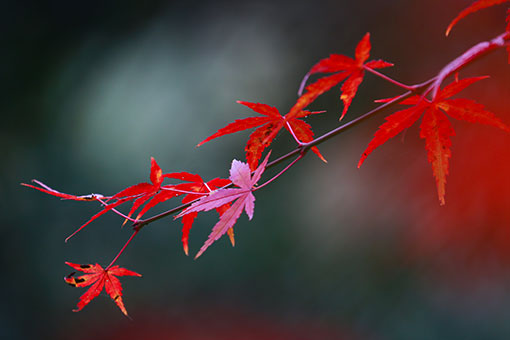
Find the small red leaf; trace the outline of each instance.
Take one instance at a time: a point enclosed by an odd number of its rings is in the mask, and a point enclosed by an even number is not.
[[[76,287],[83,287],[91,285],[91,287],[81,296],[76,308],[78,309],[72,310],[76,312],[82,309],[95,298],[99,295],[104,287],[107,293],[125,315],[128,316],[122,298],[122,287],[120,282],[116,276],[136,276],[141,277],[141,275],[135,272],[118,266],[114,266],[105,270],[98,264],[92,265],[90,264],[82,265],[66,262],[70,266],[76,270],[88,273],[79,277],[75,278],[73,273],[65,277],[64,280],[69,284]]]
[[[242,101],[237,102],[265,116],[261,117],[250,117],[236,121],[219,130],[214,134],[202,141],[199,146],[215,138],[228,134],[257,127],[250,135],[245,147],[246,159],[251,169],[255,170],[264,150],[269,147],[276,136],[283,127],[299,118],[305,117],[306,115],[319,113],[321,112],[311,112],[302,110],[319,95],[333,86],[346,77],[335,75],[331,78],[326,77],[307,87],[308,92],[298,99],[296,103],[284,118],[277,109],[268,105],[259,103],[253,103]],[[319,156],[318,148],[314,147],[313,151]]]
[[[364,63],[369,59],[371,47],[370,40],[370,35],[368,32],[358,44],[355,51],[355,59],[350,58],[342,55],[331,55],[327,58],[320,61],[308,72],[302,82],[298,93],[300,97],[298,100],[297,107],[290,113],[297,114],[295,112],[303,109],[317,98],[318,96],[327,91],[345,79],[345,83],[341,86],[341,99],[344,105],[340,120],[344,117],[363,80],[365,67],[373,69],[393,66],[393,64],[380,60],[375,60]],[[330,72],[339,72],[337,73],[320,79],[311,85],[307,86],[305,94],[301,95],[305,84],[311,74],[318,73],[328,73]]]

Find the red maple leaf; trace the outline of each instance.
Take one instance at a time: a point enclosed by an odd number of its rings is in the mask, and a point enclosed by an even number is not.
[[[448,99],[475,82],[487,77],[478,77],[474,78],[468,78],[453,82],[437,93],[436,97],[432,100],[417,96],[406,99],[400,104],[413,105],[412,107],[396,112],[386,118],[386,122],[380,126],[362,156],[358,164],[358,169],[373,150],[412,125],[423,115],[420,127],[420,137],[425,139],[425,147],[428,152],[428,159],[432,166],[433,173],[436,180],[437,188],[440,204],[445,205],[445,186],[448,173],[448,162],[451,155],[450,148],[451,144],[450,137],[456,135],[448,119],[446,114],[456,119],[476,123],[492,125],[510,133],[510,127],[504,123],[492,113],[484,108],[484,106],[468,99]],[[381,100],[385,102],[390,100]]]
[[[510,0],[478,0],[466,8],[457,15],[452,21],[449,25],[446,31],[446,36],[448,36],[451,30],[456,23],[465,17],[470,14],[478,11],[485,8],[489,7],[506,2],[509,2]],[[506,30],[510,33],[510,10],[508,11],[507,22],[508,24]]]
[[[355,51],[355,60],[345,55],[332,54],[327,58],[321,60],[315,65],[311,69],[305,76],[300,86],[299,95],[303,92],[303,88],[310,75],[317,73],[336,73],[330,76],[321,78],[314,83],[306,87],[306,92],[300,99],[307,105],[306,101],[313,100],[318,96],[344,80],[345,81],[341,88],[341,95],[340,99],[343,101],[344,105],[340,120],[344,117],[352,101],[356,94],[358,87],[362,83],[365,69],[372,69],[383,68],[393,66],[393,64],[380,60],[374,60],[366,62],[370,55],[371,46],[370,41],[370,35],[368,32],[358,44]]]
[[[266,166],[271,152],[269,152],[262,163],[254,172],[252,177],[249,164],[233,159],[230,171],[230,179],[238,188],[219,189],[202,198],[180,213],[176,218],[183,217],[191,213],[197,213],[203,211],[207,211],[221,207],[228,203],[233,202],[229,208],[221,215],[219,220],[213,228],[211,233],[206,241],[197,254],[195,258],[197,258],[213,243],[233,227],[243,210],[245,211],[251,221],[254,213],[254,206],[255,198],[253,194],[255,184],[260,178]]]
[[[66,262],[66,264],[77,270],[85,273],[83,276],[75,277],[75,272],[74,272],[64,278],[65,282],[74,287],[85,287],[91,285],[91,286],[81,297],[74,312],[78,312],[82,309],[101,293],[104,288],[107,293],[125,315],[128,316],[122,298],[122,286],[117,276],[136,276],[141,277],[141,275],[135,272],[118,266],[114,266],[110,268],[104,269],[98,264],[85,264],[83,265]]]
[[[215,133],[198,144],[198,146],[218,137],[252,128],[258,127],[250,136],[245,148],[247,162],[252,170],[256,169],[260,158],[264,149],[268,147],[281,129],[285,127],[288,131],[292,133],[302,142],[306,143],[313,140],[313,132],[311,126],[300,119],[305,117],[310,114],[322,113],[322,111],[318,112],[311,112],[300,110],[295,114],[296,107],[303,104],[298,101],[287,116],[282,116],[276,108],[265,104],[238,101],[238,103],[248,107],[263,116],[251,117],[237,120],[220,129]],[[317,147],[312,147],[311,150],[326,162],[324,158],[320,153]]]
[[[198,175],[185,172],[168,174],[167,177],[181,180],[190,183],[184,183],[173,186],[175,190],[181,190],[191,192],[196,192],[196,194],[192,193],[188,193],[183,197],[182,202],[183,204],[191,202],[204,196],[203,194],[208,194],[215,190],[231,183],[231,181],[227,179],[216,178],[206,182]],[[182,221],[183,226],[182,231],[182,241],[185,254],[188,255],[189,251],[188,241],[191,228],[198,213],[194,212],[183,216]],[[229,203],[217,208],[216,209],[220,216],[230,207]],[[232,227],[227,232],[233,246],[235,245],[234,232]]]

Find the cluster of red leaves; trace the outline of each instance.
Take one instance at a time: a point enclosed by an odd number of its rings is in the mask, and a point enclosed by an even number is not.
[[[127,202],[132,201],[132,205],[126,217],[126,220],[137,221],[151,209],[157,205],[177,196],[185,195],[181,203],[187,203],[205,195],[212,191],[232,183],[227,179],[216,178],[206,183],[199,175],[186,172],[170,173],[164,174],[154,158],[151,159],[150,179],[151,183],[140,183],[129,187],[112,196],[104,196],[100,194],[95,194],[80,196],[62,193],[53,189],[38,181],[34,180],[40,187],[22,183],[23,185],[63,199],[83,201],[97,201],[101,202],[103,206],[101,210],[82,225],[65,240],[67,241],[78,232],[95,220],[99,217],[112,210],[117,213],[119,212],[114,209]],[[194,220],[194,216],[190,216],[183,221],[183,235],[182,239],[185,252],[188,253],[188,236]],[[188,183],[181,183],[174,185],[162,185],[165,178],[181,180]],[[228,206],[223,207],[218,207],[218,213],[222,213]],[[135,219],[130,218],[139,208],[140,210]]]
[[[324,113],[304,110],[321,95],[342,82],[340,100],[344,103],[340,119],[344,117],[363,80],[365,71],[376,73],[375,69],[388,67],[394,65],[381,60],[367,61],[371,52],[370,36],[368,32],[357,45],[354,59],[344,55],[333,54],[315,64],[305,76],[300,86],[298,99],[285,116],[275,108],[261,103],[237,102],[262,115],[237,120],[229,124],[201,142],[198,146],[218,137],[249,129],[256,128],[249,138],[245,148],[247,164],[234,159],[231,166],[229,179],[216,178],[206,183],[199,175],[184,172],[164,174],[155,160],[151,158],[150,183],[140,183],[129,187],[112,196],[96,194],[77,196],[59,192],[38,181],[34,181],[38,186],[22,184],[40,191],[64,199],[83,201],[99,201],[103,208],[68,237],[66,241],[97,218],[111,210],[136,224],[145,214],[157,205],[175,197],[183,196],[182,203],[191,205],[175,217],[183,219],[182,240],[184,250],[187,255],[189,234],[198,212],[216,210],[221,217],[195,257],[200,256],[212,244],[227,232],[234,246],[233,227],[244,209],[250,220],[253,218],[256,185],[268,163],[270,151],[262,163],[258,165],[264,151],[283,128],[290,132],[300,147],[312,142],[314,135],[311,126],[302,120],[308,114]],[[451,145],[450,137],[455,134],[447,116],[470,122],[491,125],[510,132],[510,127],[481,105],[469,99],[450,99],[473,83],[486,77],[479,77],[454,81],[440,90],[442,79],[438,80],[431,99],[426,97],[430,89],[424,95],[411,97],[400,103],[412,107],[392,113],[380,127],[359,161],[358,168],[372,151],[413,124],[421,117],[420,137],[425,139],[425,145],[436,181],[440,205],[445,203],[445,188]],[[118,257],[104,270],[100,265],[81,265],[65,262],[70,266],[86,274],[76,278],[72,272],[64,281],[75,287],[91,286],[80,299],[76,311],[80,310],[105,289],[124,314],[128,315],[122,300],[122,288],[117,276],[142,276],[135,272],[112,265]],[[447,30],[447,35],[453,26],[465,16],[478,10],[510,0],[479,0],[463,11],[453,20]],[[324,77],[305,87],[309,77],[319,73],[333,73]],[[115,209],[126,202],[133,202],[126,216]],[[322,161],[326,161],[315,145],[310,148]],[[178,180],[182,183],[162,185],[165,179]],[[509,9],[507,31],[510,36],[510,13]],[[232,184],[238,188],[224,188]],[[138,211],[136,218],[130,217]],[[407,89],[412,88],[399,84]],[[387,102],[393,99],[379,101]]]
[[[98,201],[103,205],[102,209],[68,237],[66,241],[96,219],[109,211],[113,211],[129,220],[136,222],[146,213],[155,206],[172,198],[183,195],[182,203],[188,203],[231,183],[228,179],[216,178],[210,181],[206,182],[198,175],[185,172],[163,174],[162,170],[153,158],[151,158],[150,183],[140,183],[129,187],[112,196],[104,196],[100,194],[93,194],[80,196],[62,193],[47,186],[39,181],[33,181],[40,186],[21,183],[23,185],[63,199],[81,201]],[[79,265],[65,262],[76,269],[84,272],[87,274],[74,279],[74,272],[65,278],[66,282],[75,287],[93,286],[82,296],[75,311],[79,311],[100,293],[103,287],[123,312],[127,315],[122,299],[120,282],[115,276],[131,275],[142,276],[134,272],[115,266],[104,269],[98,264],[94,265]],[[188,242],[189,234],[197,213],[190,213],[183,217],[182,243],[185,253],[188,254]],[[126,216],[115,209],[128,201],[132,201],[132,206]],[[215,207],[220,215],[229,209],[230,205],[226,203]],[[185,183],[163,185],[164,178],[180,180]],[[234,244],[234,236],[232,226],[227,231],[231,239],[232,244]],[[139,208],[140,210],[135,219],[130,218]]]
[[[310,125],[299,119],[312,114],[317,114],[322,112],[311,112],[303,110],[320,96],[341,82],[346,80],[341,88],[341,100],[345,103],[340,119],[344,117],[363,79],[365,68],[373,69],[393,66],[393,64],[380,60],[366,62],[369,57],[371,48],[369,32],[367,33],[359,43],[356,48],[354,59],[344,55],[333,54],[328,58],[321,60],[307,73],[300,86],[299,97],[294,105],[286,115],[282,116],[276,108],[263,104],[237,101],[264,116],[260,117],[251,117],[234,121],[201,142],[197,146],[201,145],[215,138],[240,131],[260,126],[251,134],[245,147],[246,157],[251,170],[255,170],[262,155],[263,150],[268,147],[281,129],[286,128],[301,143],[307,143],[313,141],[313,132]],[[310,75],[317,73],[334,73],[334,74],[320,79],[306,87],[306,92],[302,94],[304,86]],[[310,149],[324,161],[324,157],[320,153],[316,146]]]

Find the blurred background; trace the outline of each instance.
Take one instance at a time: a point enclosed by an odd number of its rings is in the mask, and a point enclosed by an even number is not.
[[[117,263],[143,274],[143,278],[123,278],[124,301],[133,321],[124,317],[104,292],[79,313],[71,312],[84,290],[68,287],[61,278],[72,271],[64,262],[108,264],[131,234],[128,228],[120,229],[121,219],[113,214],[102,217],[65,244],[62,240],[100,209],[97,204],[63,201],[18,185],[36,178],[63,192],[78,194],[99,193],[112,194],[132,184],[148,181],[151,155],[166,172],[183,171],[198,173],[205,179],[227,176],[232,158],[244,159],[244,146],[250,132],[237,133],[195,148],[197,143],[231,121],[252,114],[235,100],[268,103],[284,113],[293,105],[301,78],[314,63],[334,52],[352,56],[356,45],[366,32],[371,32],[372,59],[382,58],[397,65],[383,72],[409,85],[429,79],[445,64],[479,41],[493,38],[504,30],[505,6],[499,6],[479,12],[460,22],[447,39],[443,32],[452,18],[472,1],[325,1],[85,1],[1,1],[1,123],[2,161],[0,181],[1,232],[0,339],[14,339],[202,339],[508,339],[510,335],[510,147],[510,136],[493,128],[456,121],[445,207],[439,207],[434,179],[416,126],[376,150],[358,171],[357,161],[386,114],[379,115],[319,147],[330,163],[326,164],[311,155],[272,185],[258,192],[254,220],[242,216],[236,226],[236,248],[223,237],[197,261],[184,255],[180,241],[181,224],[169,217],[144,228]],[[504,51],[498,51],[464,70],[460,76],[492,75],[463,92],[510,123],[510,71]],[[351,119],[375,107],[373,100],[399,94],[400,90],[368,74],[345,119]],[[329,112],[308,118],[317,136],[337,126],[340,106],[337,87],[314,103],[312,108]],[[197,253],[217,219],[215,212],[200,216],[190,234],[190,253]],[[272,155],[280,155],[294,147],[288,134],[279,135]],[[176,202],[170,202],[160,208],[172,208]]]

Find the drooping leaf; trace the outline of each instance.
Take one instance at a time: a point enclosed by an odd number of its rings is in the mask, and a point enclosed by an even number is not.
[[[215,138],[236,132],[258,127],[250,136],[245,147],[246,158],[251,170],[255,170],[263,152],[272,142],[278,133],[283,128],[289,130],[289,124],[292,128],[300,126],[300,131],[293,131],[296,136],[300,141],[305,143],[313,140],[313,133],[311,128],[303,128],[302,123],[295,123],[300,121],[299,119],[311,114],[317,114],[323,112],[313,112],[303,111],[305,104],[302,108],[298,101],[287,115],[282,116],[277,109],[265,104],[238,101],[238,103],[247,106],[264,117],[250,117],[243,119],[236,120],[225,127],[220,129],[215,133],[197,145],[197,147]],[[310,149],[324,161],[326,160],[320,153],[317,147],[313,147]],[[299,103],[300,110],[296,111]]]
[[[81,296],[76,309],[72,311],[78,312],[82,309],[101,293],[103,287],[110,297],[117,305],[124,315],[129,316],[122,300],[122,286],[117,276],[136,276],[141,277],[141,275],[135,272],[118,266],[114,266],[105,270],[97,262],[95,265],[89,264],[82,265],[68,262],[65,263],[76,270],[86,273],[76,278],[74,272],[64,278],[65,282],[74,287],[81,287],[92,286]]]
[[[341,115],[340,120],[344,117],[351,103],[357,92],[358,88],[363,81],[365,69],[369,68],[373,69],[382,68],[393,66],[393,64],[380,60],[375,60],[366,62],[370,55],[371,46],[370,41],[370,35],[368,32],[358,44],[355,51],[355,58],[353,59],[344,55],[333,54],[315,64],[305,76],[302,82],[298,94],[304,99],[300,99],[307,105],[319,95],[346,79],[341,88],[341,94],[340,99],[344,102],[344,107]],[[307,86],[305,94],[301,96],[305,85],[310,75],[317,73],[336,73],[327,77],[321,78],[313,84]]]
[[[506,2],[509,2],[510,0],[478,0],[473,3],[458,14],[452,21],[449,25],[446,31],[445,35],[448,36],[451,30],[456,23],[468,15],[478,11],[485,8],[489,7]],[[510,31],[508,27],[507,26],[507,31]]]
[[[217,240],[233,227],[243,210],[245,211],[251,221],[253,215],[255,198],[252,192],[256,183],[260,178],[267,164],[271,152],[269,152],[264,160],[256,170],[252,177],[250,168],[248,164],[237,160],[233,160],[230,171],[230,179],[238,188],[219,189],[202,198],[180,213],[176,218],[184,217],[190,214],[206,211],[223,207],[227,204],[232,202],[231,206],[222,213],[219,220],[213,228],[211,233],[206,241],[197,254],[195,258],[201,256],[209,246]]]
[[[385,123],[381,125],[361,157],[357,167],[360,167],[369,154],[378,147],[412,125],[423,115],[422,122],[420,126],[420,137],[425,139],[425,147],[428,153],[428,159],[432,166],[432,170],[436,181],[439,200],[441,205],[445,205],[445,189],[449,160],[451,153],[450,148],[451,144],[450,137],[456,135],[446,115],[450,116],[456,119],[473,123],[477,123],[494,126],[510,133],[510,126],[504,123],[491,112],[486,110],[484,106],[472,100],[460,98],[455,100],[449,98],[475,82],[487,77],[476,77],[455,81],[445,87],[437,93],[436,97],[432,100],[415,96],[402,101],[401,104],[412,105],[411,107],[394,113],[387,117]]]

